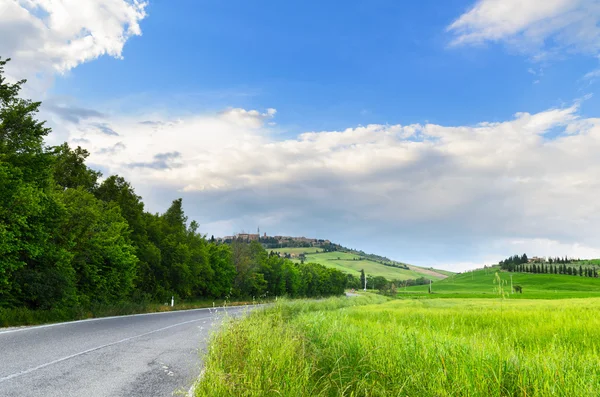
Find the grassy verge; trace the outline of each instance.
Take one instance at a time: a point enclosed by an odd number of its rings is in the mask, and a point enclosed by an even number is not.
[[[363,305],[367,303],[382,303],[382,298],[360,297],[352,304],[350,299],[340,298],[309,303],[304,309],[300,302],[280,303],[266,310],[254,313],[242,320],[229,322],[214,338],[207,354],[205,371],[196,391],[197,396],[547,396],[596,396],[600,387],[600,319],[597,315],[600,305],[599,298],[556,300],[447,299],[441,300],[397,300],[377,305]]]
[[[176,303],[173,307],[168,305],[153,303],[136,303],[128,302],[112,305],[98,305],[85,310],[80,308],[59,309],[51,310],[33,310],[25,308],[5,309],[0,309],[0,327],[35,325],[85,319],[123,315],[162,312],[178,310],[184,310],[217,306],[228,306],[249,305],[257,302],[243,300],[239,301],[209,300],[197,300],[193,301]],[[262,301],[259,303],[267,303]]]

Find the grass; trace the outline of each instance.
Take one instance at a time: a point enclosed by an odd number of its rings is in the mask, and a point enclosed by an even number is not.
[[[600,297],[600,278],[592,278],[564,275],[499,272],[500,276],[505,283],[507,292],[510,290],[510,279],[512,275],[512,284],[523,286],[523,294],[514,293],[508,296],[512,299],[548,299]],[[494,279],[497,268],[482,269],[455,275],[433,283],[432,288],[433,294],[428,294],[428,285],[399,289],[399,296],[408,297],[426,296],[430,298],[467,297],[496,297]]]
[[[397,280],[416,279],[422,277],[435,280],[439,279],[429,274],[424,274],[420,273],[416,270],[410,270],[387,266],[374,261],[364,259],[360,260],[360,256],[354,254],[343,252],[325,252],[316,254],[306,254],[306,262],[314,262],[322,265],[340,270],[344,272],[360,276],[360,270],[363,268],[367,275],[376,276],[382,276],[389,280],[399,279]]]
[[[389,280],[399,280],[416,279],[421,277],[436,280],[455,274],[451,272],[430,268],[422,268],[410,265],[410,269],[405,269],[387,266],[373,260],[367,259],[357,254],[339,251],[333,252],[323,252],[322,248],[314,247],[306,248],[290,247],[285,248],[268,249],[283,254],[287,253],[296,255],[304,253],[307,261],[321,264],[341,271],[359,276],[362,268],[368,275],[377,276],[382,276]],[[299,262],[298,257],[294,261]]]
[[[600,299],[531,300],[463,299],[397,300],[384,302],[382,298],[365,296],[354,299],[338,298],[309,303],[295,302],[281,302],[266,310],[258,311],[239,321],[231,321],[214,336],[206,357],[205,371],[196,391],[196,396],[510,396],[597,396],[600,389],[600,315]]]
[[[284,248],[279,248],[267,249],[268,252],[273,251],[275,252],[294,254],[308,253],[323,252],[322,248],[316,247],[286,247]]]
[[[436,271],[434,272],[439,273],[441,274],[449,277],[455,275],[456,273],[449,271],[441,269],[427,268],[429,270]]]
[[[25,308],[5,309],[0,308],[0,327],[35,325],[60,322],[112,316],[180,310],[187,310],[192,309],[226,305],[233,306],[253,304],[255,302],[249,301],[234,301],[232,302],[220,300],[197,300],[186,302],[178,302],[172,307],[168,305],[153,303],[139,303],[127,302],[111,305],[98,305],[88,309],[75,308],[71,308],[48,310],[33,310]]]

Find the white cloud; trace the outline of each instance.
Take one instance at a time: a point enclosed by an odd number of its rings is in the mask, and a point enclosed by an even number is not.
[[[454,34],[453,45],[475,45],[487,42],[505,42],[522,51],[529,53],[538,59],[547,57],[560,50],[597,54],[600,49],[600,1],[593,0],[479,0],[474,6],[449,25],[447,30]]]
[[[95,59],[104,54],[121,59],[124,43],[132,36],[142,34],[139,23],[145,16],[146,2],[135,0],[0,0],[0,56],[13,58],[9,71],[13,71],[13,78],[30,78],[41,72],[56,73],[64,73],[80,64]]]
[[[583,80],[586,80],[590,82],[591,83],[595,82],[600,76],[600,69],[596,69],[596,70],[589,72],[585,75],[584,74]]]
[[[269,224],[275,229],[292,224],[297,231],[329,238],[334,234],[351,241],[382,236],[386,243],[406,252],[397,259],[409,260],[411,246],[441,246],[431,263],[453,256],[447,247],[459,247],[473,256],[455,260],[464,263],[489,258],[490,252],[478,253],[476,248],[498,243],[504,248],[493,251],[498,256],[514,253],[513,240],[550,241],[564,253],[599,252],[600,188],[597,178],[600,173],[600,119],[585,119],[578,116],[578,104],[567,108],[549,110],[535,114],[519,113],[512,120],[494,123],[483,122],[474,126],[408,125],[369,125],[338,131],[307,132],[293,139],[277,140],[267,124],[276,111],[231,110],[216,114],[188,117],[176,122],[159,115],[147,115],[138,119],[114,118],[107,121],[118,136],[108,135],[83,122],[70,124],[70,143],[80,142],[92,152],[91,161],[104,166],[109,172],[124,175],[144,192],[171,191],[167,196],[172,198],[174,189],[186,198],[191,211],[205,224],[220,225],[217,231],[205,230],[210,233],[224,232],[228,234],[236,230],[221,230],[221,226],[245,228]],[[543,256],[549,250],[542,244],[532,244],[540,253],[518,246],[520,250]],[[169,201],[154,193],[154,198],[166,206]]]
[[[272,119],[276,113],[276,109],[272,108],[267,109],[263,114],[255,110],[247,110],[239,108],[230,108],[220,113],[221,118],[225,119],[239,126],[244,127],[258,128],[262,126],[266,120]]]

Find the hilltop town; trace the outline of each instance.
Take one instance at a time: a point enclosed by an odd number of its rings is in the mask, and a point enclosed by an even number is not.
[[[265,232],[261,237],[260,233],[253,234],[249,233],[239,233],[235,235],[217,238],[216,241],[223,243],[230,243],[235,240],[248,242],[257,241],[264,245],[267,248],[301,247],[320,247],[325,248],[332,245],[330,240],[303,237],[285,236],[269,236]]]

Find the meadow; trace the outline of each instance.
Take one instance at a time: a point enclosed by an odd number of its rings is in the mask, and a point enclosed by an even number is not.
[[[499,271],[498,276],[502,281],[504,291],[509,299],[552,299],[573,298],[600,297],[600,278],[592,278],[577,276],[553,274],[539,274]],[[448,298],[470,297],[475,298],[497,297],[499,284],[496,280],[496,272],[499,267],[491,267],[486,269],[481,269],[454,275],[445,279],[434,282],[431,286],[432,294],[428,293],[429,286],[425,285],[398,289],[398,297],[407,297]],[[522,293],[511,293],[511,277],[513,285],[520,285],[523,289]]]
[[[359,256],[354,254],[343,252],[325,252],[313,254],[309,250],[304,261],[318,263],[328,267],[334,268],[359,277],[361,269],[364,269],[365,273],[372,276],[382,276],[389,280],[399,280],[416,279],[422,277],[433,280],[437,280],[445,275],[440,274],[436,276],[437,273],[428,271],[421,273],[418,267],[412,267],[413,270],[399,268],[384,265],[375,261],[363,259]]]
[[[196,390],[196,396],[499,396],[597,396],[600,389],[600,315],[600,298],[551,300],[477,299],[409,299],[388,301],[383,296],[367,296],[353,298],[334,298],[318,301],[280,302],[270,308],[252,313],[243,320],[231,321],[214,337],[205,358],[206,368]]]
[[[407,265],[409,269],[386,266],[381,263],[369,259],[363,258],[359,255],[352,253],[339,251],[331,252],[325,252],[321,249],[316,247],[303,248],[293,247],[268,249],[282,254],[287,253],[296,255],[301,254],[305,254],[305,262],[309,262],[318,263],[359,277],[361,269],[364,269],[367,274],[375,277],[380,276],[384,277],[389,280],[399,280],[416,279],[422,277],[433,280],[438,280],[454,274],[451,272],[430,268],[426,269],[411,265]],[[298,262],[301,260],[295,257],[294,261]]]
[[[279,248],[267,249],[267,251],[271,251],[278,252],[283,254],[287,253],[292,254],[310,253],[314,254],[315,253],[319,253],[323,252],[323,248],[313,247],[286,247],[282,248]]]

